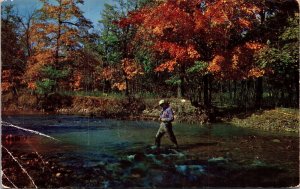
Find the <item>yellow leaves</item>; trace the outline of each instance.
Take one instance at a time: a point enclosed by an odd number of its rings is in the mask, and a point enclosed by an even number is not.
[[[132,79],[137,75],[142,75],[143,73],[141,66],[136,63],[133,59],[126,58],[121,61],[123,72],[124,70],[125,76],[128,80]]]
[[[177,66],[177,61],[175,60],[170,60],[158,66],[155,70],[157,72],[161,72],[167,70],[169,72],[173,72],[175,68],[176,64]]]
[[[265,70],[257,68],[254,68],[250,70],[248,74],[248,77],[252,77],[256,78],[261,77],[265,74]]]
[[[158,36],[162,36],[163,34],[163,29],[160,27],[156,26],[153,30],[153,33]]]
[[[115,88],[116,88],[121,91],[122,91],[126,90],[127,86],[126,88],[126,82],[121,82],[119,83],[114,83],[112,87]]]
[[[245,47],[252,50],[257,51],[263,48],[265,46],[263,44],[256,42],[247,42],[245,45]]]
[[[209,66],[208,65],[208,70],[213,73],[217,73],[222,71],[222,67],[224,66],[221,66],[225,63],[225,59],[224,56],[220,55],[216,55],[212,61],[211,62]]]
[[[120,63],[113,66],[109,66],[105,68],[103,68],[101,75],[103,79],[112,81],[113,85],[112,84],[112,88],[115,88],[121,91],[126,90],[128,86],[126,86],[126,81],[130,82],[130,81],[135,79],[138,75],[140,75],[144,74],[142,69],[140,65],[133,59],[128,58],[124,58]]]
[[[232,67],[235,71],[236,70],[238,69],[239,57],[237,54],[234,54],[232,57]]]
[[[200,54],[198,52],[195,48],[194,46],[190,45],[189,45],[187,49],[187,54],[190,56],[188,57],[192,59],[196,59],[200,58]]]
[[[41,69],[46,65],[50,65],[54,63],[54,51],[50,50],[39,50],[37,49],[35,53],[30,57],[29,56],[27,68],[24,77],[25,75],[25,79],[28,80],[36,79],[40,76],[41,72]]]

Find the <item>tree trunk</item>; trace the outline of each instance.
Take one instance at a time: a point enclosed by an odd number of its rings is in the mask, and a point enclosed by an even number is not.
[[[256,80],[256,87],[255,91],[256,89],[256,94],[255,107],[259,109],[262,107],[263,90],[263,79],[264,78],[260,77]]]
[[[219,98],[221,106],[223,106],[224,99],[223,98],[223,86],[221,82],[220,85],[220,91]]]
[[[208,75],[205,75],[203,78],[204,88],[203,92],[204,98],[204,106],[208,107],[210,106],[209,91],[209,80]]]
[[[235,104],[237,100],[237,95],[236,97],[237,91],[237,84],[235,80],[234,79],[234,84],[233,97]]]
[[[182,98],[183,94],[182,93],[182,89],[181,84],[178,84],[177,87],[177,98]]]
[[[296,94],[296,105],[294,106],[299,107],[299,76],[297,72],[295,75],[295,81],[294,82]]]
[[[127,78],[125,78],[126,89],[125,90],[125,94],[128,98],[129,94],[129,82]]]
[[[177,86],[177,98],[181,98],[184,97],[184,71],[185,73],[184,68],[181,68],[181,72],[179,76],[181,78],[179,78],[180,80]]]
[[[209,92],[208,90],[209,94],[209,104],[208,102],[209,106],[211,105],[212,97],[212,90],[213,92],[212,87],[212,79],[208,74],[208,80]]]
[[[228,90],[230,101],[232,101],[232,97],[234,97],[232,95],[231,82],[229,79],[228,84]]]

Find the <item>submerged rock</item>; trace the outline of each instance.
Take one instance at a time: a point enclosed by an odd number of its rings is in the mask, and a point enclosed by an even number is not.
[[[214,158],[208,159],[208,163],[228,163],[228,159],[226,159],[223,157],[216,157],[218,158]]]
[[[120,167],[124,169],[132,166],[133,165],[132,161],[126,160],[122,160],[118,163],[120,163]]]
[[[144,153],[136,153],[134,157],[134,160],[137,161],[141,161],[145,160],[146,157]]]
[[[184,175],[200,175],[205,173],[205,167],[201,165],[175,165],[176,171]]]
[[[276,143],[280,143],[281,141],[278,139],[273,139],[272,142]]]

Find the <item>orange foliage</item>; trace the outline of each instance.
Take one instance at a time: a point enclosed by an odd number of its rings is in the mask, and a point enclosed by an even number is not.
[[[10,69],[3,69],[1,75],[1,90],[2,92],[6,92],[12,90],[13,88],[14,87],[20,83],[21,79],[20,72],[19,74],[16,70]]]
[[[73,89],[76,91],[78,91],[82,89],[81,85],[82,79],[82,78],[81,74],[77,72],[77,73],[74,74],[74,82],[72,84]]]
[[[35,90],[37,87],[35,82],[28,82],[27,87],[28,89]]]
[[[168,2],[161,3],[156,6],[143,8],[143,9],[129,14],[128,18],[123,19],[118,23],[122,27],[131,24],[138,25],[139,27],[136,37],[136,40],[144,39],[152,41],[152,44],[151,48],[160,55],[168,54],[170,58],[165,58],[165,62],[157,67],[155,71],[162,71],[166,70],[170,72],[174,71],[175,67],[185,64],[190,64],[200,57],[200,55],[196,49],[194,42],[189,40],[193,37],[195,24],[188,10],[191,5],[188,1],[166,1]]]
[[[249,70],[248,75],[248,77],[259,78],[257,77],[262,77],[265,73],[266,71],[262,69],[256,68],[252,68],[254,69]]]
[[[126,82],[121,82],[119,83],[114,83],[112,87],[115,88],[116,88],[121,91],[122,91],[126,90],[127,86],[126,87]]]
[[[110,67],[105,67],[107,68],[103,68],[102,73],[103,78],[107,80],[112,80],[114,78],[114,74],[116,71],[114,68]]]
[[[126,58],[121,61],[122,65],[122,68],[124,72],[126,78],[130,80],[134,78],[136,75],[140,75],[144,73],[143,72],[141,66],[136,63],[133,59]]]
[[[12,76],[11,74],[11,70],[2,70],[1,81],[2,79],[1,84],[1,89],[3,92],[8,91],[13,87],[12,81],[11,83],[10,81]]]
[[[222,71],[222,69],[225,65],[224,66],[225,60],[225,58],[221,55],[216,55],[212,61],[211,62],[208,68],[209,71],[213,73],[217,73]]]
[[[156,68],[155,67],[155,71],[160,72],[167,70],[167,71],[172,72],[174,71],[175,67],[177,64],[176,60],[170,60],[160,65]]]
[[[32,46],[32,53],[28,60],[25,76],[25,82],[35,81],[43,77],[41,70],[46,66],[52,66],[59,70],[69,69],[75,65],[69,65],[80,59],[82,55],[79,50],[73,50],[79,48],[79,37],[81,32],[78,27],[71,23],[75,23],[78,19],[82,19],[83,17],[82,13],[76,4],[77,0],[62,0],[54,3],[48,0],[43,0],[43,5],[40,11],[40,17],[34,20],[30,29],[30,42]],[[74,87],[79,88],[81,78],[74,76]]]
[[[103,69],[101,74],[103,79],[112,81],[113,84],[112,87],[117,89],[121,91],[126,90],[128,87],[125,81],[131,82],[130,81],[130,80],[134,80],[138,75],[140,75],[144,74],[142,69],[141,67],[135,60],[127,58],[123,58],[125,59],[121,60],[121,64],[117,64],[114,66],[109,66]]]
[[[151,41],[150,48],[160,56],[163,60],[161,64],[156,67],[155,71],[161,72],[162,71],[174,72],[176,67],[185,67],[192,66],[196,60],[201,60],[200,54],[208,54],[200,50],[208,49],[216,56],[210,57],[202,57],[206,59],[212,59],[209,69],[212,73],[223,76],[230,75],[232,70],[247,69],[240,74],[246,77],[253,66],[250,60],[254,50],[258,50],[260,47],[253,43],[248,43],[244,46],[235,48],[231,53],[227,48],[230,41],[230,36],[235,34],[239,35],[246,30],[251,29],[255,22],[258,22],[256,16],[259,10],[255,3],[244,0],[218,0],[214,1],[194,0],[166,0],[164,1],[159,1],[158,5],[151,7],[147,7],[137,11],[131,12],[128,17],[123,19],[118,22],[119,26],[124,27],[129,25],[133,25],[137,27],[136,41],[144,40]],[[249,64],[248,67],[243,65]],[[245,52],[238,52],[245,50]]]
[[[8,82],[1,82],[1,89],[3,92],[8,91],[12,88],[13,84],[12,86],[12,83]]]
[[[248,42],[243,45],[235,48],[230,52],[226,53],[222,55],[216,55],[209,65],[208,70],[212,73],[217,77],[224,79],[238,79],[255,78],[263,76],[266,72],[266,70],[258,68],[256,64],[255,66],[254,56],[260,49],[264,47],[263,45],[257,42]]]

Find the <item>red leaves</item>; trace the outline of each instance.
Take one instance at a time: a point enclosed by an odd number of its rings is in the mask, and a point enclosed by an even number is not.
[[[217,0],[213,1],[191,0],[166,0],[155,6],[144,8],[140,10],[130,13],[127,18],[121,20],[119,25],[134,25],[138,28],[137,32],[138,40],[142,39],[150,42],[150,48],[159,55],[162,63],[154,71],[163,71],[174,72],[176,67],[184,66],[186,67],[192,65],[195,61],[200,60],[200,54],[215,54],[215,57],[203,57],[206,59],[212,59],[208,69],[210,71],[218,77],[223,78],[238,78],[257,77],[264,73],[254,65],[253,54],[261,47],[256,43],[246,43],[245,45],[234,48],[229,46],[232,36],[241,36],[243,32],[251,29],[254,23],[258,21],[256,17],[259,9],[254,2],[250,2],[243,0]],[[211,52],[200,52],[200,49],[205,49]]]
[[[115,21],[114,24],[116,24],[120,27],[123,28],[130,25],[139,25],[143,23],[147,15],[148,9],[144,8],[145,9],[140,9],[139,11],[135,11],[129,12],[128,16],[118,21]]]
[[[208,70],[216,76],[216,77],[224,79],[245,79],[253,77],[255,78],[260,77],[265,74],[265,70],[258,68],[254,60],[254,56],[263,46],[262,44],[255,42],[248,42],[243,45],[235,48],[230,52],[220,55],[221,54],[216,55],[209,65]]]
[[[151,45],[150,48],[161,56],[168,55],[168,58],[164,57],[165,62],[155,69],[157,71],[162,71],[166,70],[170,72],[174,71],[175,67],[184,64],[190,64],[200,57],[200,56],[194,44],[191,40],[195,34],[195,24],[191,11],[195,8],[191,2],[191,1],[170,0],[153,7],[147,7],[135,12],[130,13],[127,18],[121,19],[118,25],[123,27],[130,24],[138,26],[139,28],[136,36],[138,40],[144,40],[151,41]]]
[[[167,53],[171,58],[161,65],[156,68],[155,71],[163,71],[168,70],[166,71],[172,72],[178,64],[187,64],[193,62],[198,59],[200,55],[195,48],[194,45],[189,44],[185,46],[180,46],[180,45],[176,43],[166,42],[158,42],[152,47],[158,52],[162,54]]]

